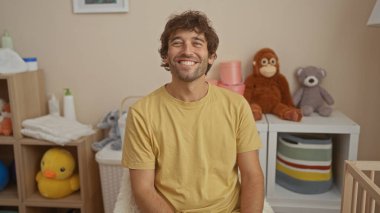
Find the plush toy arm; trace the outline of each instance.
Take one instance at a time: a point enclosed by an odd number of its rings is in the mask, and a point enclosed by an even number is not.
[[[330,105],[334,104],[334,99],[332,97],[324,88],[320,87],[320,91],[321,95],[328,105]]]
[[[109,143],[113,141],[113,139],[109,137],[107,137],[105,138],[100,141],[95,142],[91,144],[92,150],[98,152],[96,151],[100,151],[103,148]]]
[[[289,87],[288,83],[286,79],[283,75],[279,75],[279,79],[278,83],[280,88],[280,90],[282,93],[282,103],[283,103],[289,106],[294,106],[293,101],[291,96]]]
[[[294,93],[293,98],[293,102],[295,106],[298,106],[301,100],[304,90],[304,88],[300,88]]]

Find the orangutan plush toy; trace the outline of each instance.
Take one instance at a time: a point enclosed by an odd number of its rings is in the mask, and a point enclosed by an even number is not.
[[[243,96],[249,101],[255,119],[260,121],[263,113],[269,113],[274,114],[281,118],[281,119],[293,121],[300,121],[302,118],[302,112],[294,106],[292,100],[288,83],[285,77],[280,73],[279,66],[279,61],[275,52],[271,49],[267,48],[263,48],[256,53],[253,60],[253,73],[246,78],[245,82],[246,88]]]

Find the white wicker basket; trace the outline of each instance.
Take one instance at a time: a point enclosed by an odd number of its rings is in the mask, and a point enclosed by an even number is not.
[[[112,213],[114,208],[115,203],[120,189],[123,170],[121,164],[122,151],[116,151],[111,149],[110,144],[109,144],[106,146],[96,154],[96,161],[98,162],[99,166],[101,182],[101,186],[103,198],[104,210],[105,213]]]
[[[122,154],[121,150],[116,151],[111,149],[110,144],[106,146],[96,154],[96,160],[99,165],[100,174],[104,208],[105,213],[112,213],[120,190],[123,173],[123,168],[121,164]],[[126,117],[126,113],[122,113],[123,111],[127,111],[129,106],[130,106],[135,102],[143,96],[128,96],[123,99],[120,106],[119,113],[119,118],[118,123],[121,136],[122,143],[124,142],[124,138]]]

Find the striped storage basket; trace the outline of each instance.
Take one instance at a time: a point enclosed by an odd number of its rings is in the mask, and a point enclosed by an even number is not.
[[[287,189],[298,193],[307,194],[316,194],[326,192],[331,188],[332,184],[332,141],[331,137],[326,135],[298,134],[279,134],[277,148],[276,173],[276,183]]]

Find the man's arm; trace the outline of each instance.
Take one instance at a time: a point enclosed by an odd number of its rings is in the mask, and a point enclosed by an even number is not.
[[[242,153],[238,153],[237,157],[237,161],[241,176],[241,189],[240,200],[241,198],[240,209],[241,213],[262,213],[264,201],[264,179],[262,171],[259,162],[258,156],[258,152],[256,151],[251,151]]]
[[[174,212],[171,206],[156,190],[154,184],[155,173],[154,170],[140,170],[130,169],[131,185],[133,194],[137,205],[141,212],[148,213],[152,212],[159,213],[170,213]]]

